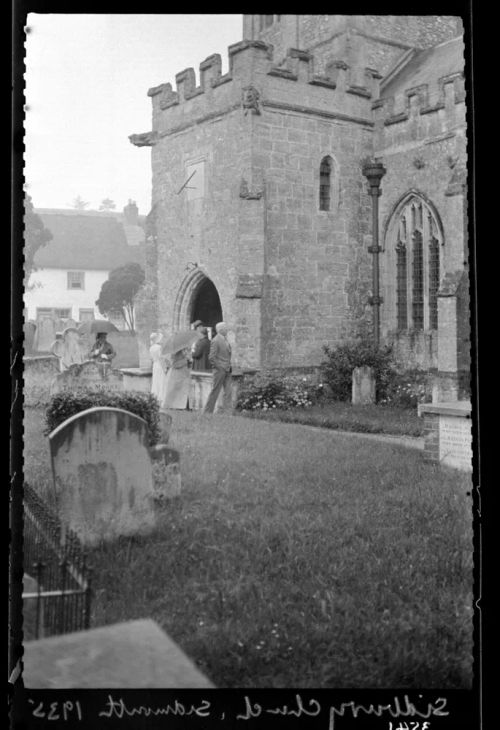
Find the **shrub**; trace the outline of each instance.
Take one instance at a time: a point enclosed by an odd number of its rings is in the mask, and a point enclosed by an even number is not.
[[[379,401],[383,404],[404,408],[416,408],[419,403],[430,402],[432,399],[432,391],[427,371],[414,368],[394,373],[386,389],[385,397]]]
[[[238,397],[237,408],[244,411],[259,410],[266,410],[275,408],[285,410],[296,407],[306,408],[314,404],[322,397],[323,385],[315,383],[310,377],[296,377],[275,371],[260,373],[242,385]]]
[[[387,390],[396,372],[396,367],[392,357],[392,350],[391,346],[376,347],[373,343],[363,340],[343,343],[334,348],[324,347],[326,358],[321,364],[321,373],[326,383],[330,388],[332,399],[343,401],[351,400],[352,395],[352,372],[356,367],[369,366],[373,369],[376,382],[377,400],[382,400],[386,398]]]
[[[130,391],[116,392],[103,390],[96,391],[83,387],[73,391],[64,391],[52,396],[46,411],[45,417],[46,427],[44,434],[48,434],[67,419],[84,410],[95,407],[109,407],[120,408],[130,412],[144,419],[148,426],[150,446],[159,442],[160,435],[159,403],[154,394]]]

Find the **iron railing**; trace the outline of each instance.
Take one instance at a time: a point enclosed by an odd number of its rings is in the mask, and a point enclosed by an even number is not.
[[[24,488],[24,573],[31,578],[31,590],[25,580],[25,589],[23,593],[24,635],[25,640],[66,633],[89,628],[92,592],[91,587],[91,570],[87,563],[87,555],[75,533],[63,527],[57,517],[30,485],[25,483]]]

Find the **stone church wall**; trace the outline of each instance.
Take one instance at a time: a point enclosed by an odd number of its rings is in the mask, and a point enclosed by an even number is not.
[[[403,196],[412,191],[419,194],[434,206],[442,225],[444,241],[440,251],[441,280],[447,272],[462,271],[467,259],[467,241],[464,214],[466,202],[464,185],[454,185],[452,181],[458,177],[464,182],[466,166],[465,97],[461,75],[429,88],[414,89],[393,99],[378,101],[374,104],[376,127],[374,156],[384,163],[387,171],[381,183],[382,195],[379,199],[381,244],[384,248],[381,258],[381,275],[383,302],[381,313],[382,334],[396,345],[396,354],[410,365],[436,369],[438,365],[438,332],[415,331],[397,332],[395,319],[396,273],[389,263],[389,246],[394,246],[387,229],[394,211]]]

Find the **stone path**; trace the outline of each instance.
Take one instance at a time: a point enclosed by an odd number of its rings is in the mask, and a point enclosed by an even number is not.
[[[385,442],[410,448],[424,450],[424,437],[415,437],[400,435],[392,435],[380,433],[372,433],[356,432],[337,429],[326,428],[317,426],[302,424],[278,422],[282,425],[287,425],[312,430],[326,432],[333,434],[337,434],[342,436],[362,438]]]

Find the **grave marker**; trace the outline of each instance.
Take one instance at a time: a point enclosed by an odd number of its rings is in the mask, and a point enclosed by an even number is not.
[[[87,361],[81,365],[72,365],[65,371],[56,376],[51,388],[51,395],[66,390],[74,390],[83,387],[98,391],[100,390],[123,391],[123,374],[119,371],[105,364],[99,364],[91,361]]]
[[[84,545],[92,545],[121,536],[148,532],[155,524],[153,478],[151,460],[148,443],[148,431],[146,421],[122,409],[101,407],[88,409],[66,420],[49,435],[55,498],[61,522],[76,532]]]
[[[373,368],[366,366],[354,368],[352,376],[352,404],[369,404],[375,402],[375,379],[373,375]]]

